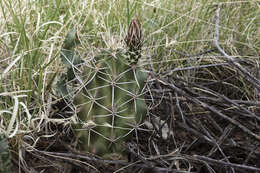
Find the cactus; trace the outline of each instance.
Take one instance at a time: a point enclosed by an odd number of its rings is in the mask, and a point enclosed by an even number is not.
[[[97,154],[103,156],[113,153],[117,153],[122,154],[122,142],[128,137],[129,137],[134,128],[142,119],[146,113],[146,107],[144,98],[146,74],[137,66],[138,60],[141,56],[141,45],[142,39],[140,22],[137,19],[132,21],[129,27],[128,34],[125,40],[128,47],[127,50],[116,50],[114,54],[112,50],[101,51],[92,59],[88,62],[87,66],[80,76],[82,76],[79,88],[83,90],[77,100],[78,104],[82,105],[82,109],[78,115],[79,119],[79,123],[75,126],[75,130],[80,140],[80,147],[85,151],[89,151]],[[63,82],[63,86],[65,87],[65,82]]]
[[[74,80],[75,76],[75,72],[79,72],[78,70],[80,65],[84,62],[83,61],[74,49],[80,43],[79,40],[77,33],[75,29],[72,29],[67,35],[64,41],[61,51],[60,55],[61,61],[67,68],[67,69],[66,73],[61,74],[60,78],[57,83],[57,91],[58,95],[62,96],[62,97],[66,102],[71,103],[73,99],[73,92],[74,94],[73,88],[69,87],[68,84],[70,81]]]
[[[120,139],[128,135],[132,128],[132,127],[126,124],[133,124],[141,121],[143,115],[145,117],[145,104],[143,99],[145,74],[135,65],[130,65],[124,56],[119,54],[112,56],[105,54],[94,58],[96,61],[94,65],[95,70],[90,74],[89,79],[84,87],[84,97],[85,111],[81,112],[80,118],[86,125],[82,133],[84,145],[84,150],[90,150],[99,154],[100,153],[114,152],[120,151]]]

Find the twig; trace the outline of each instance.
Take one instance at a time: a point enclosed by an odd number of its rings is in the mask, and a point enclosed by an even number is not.
[[[230,122],[242,130],[249,135],[253,137],[259,141],[260,141],[260,136],[258,134],[254,133],[246,127],[241,124],[236,120],[224,114],[220,111],[215,108],[216,107],[211,106],[204,102],[203,102],[197,98],[193,97],[194,98],[190,98],[188,94],[182,89],[181,89],[173,84],[174,83],[169,83],[166,79],[162,78],[158,79],[157,78],[158,82],[159,82],[166,86],[170,87],[171,88],[176,92],[181,95],[186,97],[187,99],[196,104],[200,105],[206,109],[207,109],[219,116],[226,120]],[[210,141],[209,139],[208,141]]]
[[[227,166],[232,168],[239,169],[250,170],[260,172],[260,168],[258,168],[250,166],[243,165],[231,163],[226,163],[228,162],[218,160],[212,159],[208,157],[195,155],[193,156],[198,159],[203,161],[207,161],[207,163],[219,166]]]
[[[175,72],[182,71],[191,70],[205,68],[214,67],[228,65],[228,63],[219,63],[217,64],[212,64],[202,65],[194,66],[179,68],[170,69],[162,73],[162,75],[165,75],[170,76]]]
[[[224,57],[227,61],[227,62],[231,64],[241,72],[244,76],[244,77],[248,77],[246,79],[250,81],[259,91],[260,89],[260,81],[249,73],[245,68],[244,68],[230,56],[227,54],[225,52],[219,45],[219,20],[220,4],[216,12],[216,20],[215,29],[214,40],[213,42],[216,47],[219,51]]]
[[[246,113],[248,114],[245,114],[241,112],[240,111],[240,115],[247,117],[255,118],[256,120],[260,121],[260,117],[259,117],[252,112],[242,106],[238,103],[233,100],[230,99],[224,95],[214,91],[215,90],[210,89],[194,83],[190,83],[185,81],[182,82],[184,82],[190,85],[190,86],[194,86],[200,88],[201,88],[206,91],[212,93],[216,96],[218,96],[218,100],[219,98],[221,102],[225,101],[229,105],[233,105],[242,110]],[[174,78],[177,79],[179,78]],[[183,79],[178,79],[181,80]],[[209,99],[211,99],[210,97]]]

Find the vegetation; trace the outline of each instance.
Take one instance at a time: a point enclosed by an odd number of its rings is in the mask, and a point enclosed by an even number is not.
[[[60,124],[72,124],[79,120],[75,112],[82,108],[75,104],[62,104],[75,106],[77,108],[68,109],[75,111],[72,118],[53,118],[53,105],[62,100],[61,95],[69,91],[67,87],[63,92],[59,85],[64,87],[66,82],[73,80],[75,73],[71,73],[71,64],[66,63],[60,55],[63,52],[67,34],[72,30],[77,34],[76,44],[68,47],[79,57],[73,65],[77,65],[94,59],[115,56],[120,57],[120,62],[124,62],[124,56],[133,56],[127,53],[130,44],[126,44],[125,36],[127,35],[128,27],[132,19],[138,18],[142,26],[143,33],[142,55],[137,67],[143,71],[148,68],[156,73],[163,73],[176,68],[182,68],[211,63],[225,63],[219,54],[207,54],[200,58],[191,56],[214,48],[213,42],[214,38],[216,7],[221,3],[220,20],[220,36],[219,44],[230,56],[246,60],[259,61],[260,43],[260,20],[259,1],[218,1],[214,0],[184,1],[175,0],[159,1],[136,1],[132,0],[124,1],[64,0],[44,0],[40,1],[2,0],[0,4],[0,24],[1,28],[0,35],[0,133],[7,138],[12,149],[22,161],[24,156],[19,153],[21,148],[33,149],[37,143],[39,136],[32,140],[34,142],[28,142],[28,138],[33,138],[30,133],[42,131],[43,123],[52,122]],[[243,98],[250,98],[252,89],[242,80],[238,82],[243,91]],[[132,76],[129,78],[137,83],[124,88],[138,88],[138,77]],[[113,66],[118,66],[118,63],[101,61],[102,67]],[[82,101],[82,96],[78,96],[78,105],[88,101],[85,97]],[[74,93],[83,85],[77,85],[76,80],[69,85],[76,85]],[[180,71],[180,75],[191,75],[186,72]],[[107,79],[111,76],[116,67],[110,72],[105,72],[110,74]],[[88,69],[82,67],[85,73],[89,73]],[[228,75],[233,72],[222,70]],[[119,73],[126,70],[125,65]],[[78,117],[83,114],[81,109]],[[48,135],[52,138],[53,132]],[[86,106],[83,111],[88,111]],[[132,48],[129,52],[135,52]],[[121,49],[127,51],[122,53]],[[217,80],[217,74],[214,79]],[[0,142],[2,147],[2,138]]]

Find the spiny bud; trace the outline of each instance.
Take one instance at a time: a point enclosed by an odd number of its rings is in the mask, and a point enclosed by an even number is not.
[[[138,60],[141,56],[141,51],[143,39],[142,36],[142,30],[141,25],[138,19],[133,19],[130,24],[128,30],[127,36],[125,37],[125,41],[128,47],[130,56],[129,58],[131,63],[137,63]]]

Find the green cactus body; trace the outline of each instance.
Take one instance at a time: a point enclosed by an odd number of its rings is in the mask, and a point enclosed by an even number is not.
[[[82,150],[104,156],[115,153],[122,155],[122,143],[126,138],[130,136],[132,131],[134,130],[134,126],[138,125],[146,114],[146,107],[144,98],[146,74],[138,67],[138,60],[141,56],[142,38],[141,24],[137,18],[131,21],[125,41],[127,45],[127,49],[114,52],[111,50],[101,52],[87,63],[83,61],[74,49],[79,42],[79,39],[76,30],[72,29],[65,38],[60,58],[67,68],[67,72],[62,74],[57,84],[57,91],[66,101],[73,102],[82,109],[77,115],[79,118],[74,127],[76,133],[80,140],[79,145]],[[82,67],[87,70],[77,70]],[[76,81],[75,86],[71,81]],[[79,87],[75,87],[77,82]],[[67,85],[73,84],[71,87]]]
[[[84,101],[84,109],[79,116],[83,125],[81,129],[78,129],[82,148],[86,151],[94,152],[101,155],[117,152],[122,152],[122,142],[134,129],[128,124],[138,124],[145,115],[146,113],[146,108],[144,100],[144,87],[146,76],[144,72],[142,72],[140,68],[135,65],[130,65],[123,53],[118,53],[115,57],[106,52],[95,57],[92,62],[91,60],[92,68],[88,67],[86,80],[83,93]]]

